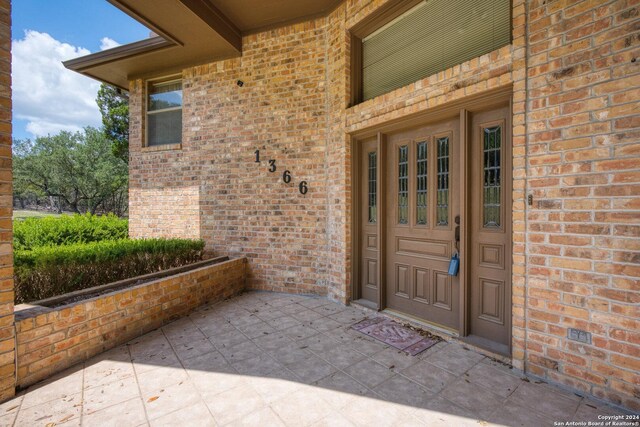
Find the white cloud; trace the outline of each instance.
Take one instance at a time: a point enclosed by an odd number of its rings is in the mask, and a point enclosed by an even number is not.
[[[120,43],[108,37],[104,37],[99,41],[101,42],[100,47],[101,51],[113,48],[120,46]]]
[[[100,83],[63,67],[62,61],[89,54],[89,50],[58,41],[48,34],[30,30],[25,32],[25,38],[12,41],[13,110],[15,118],[27,120],[26,130],[36,136],[44,136],[57,133],[62,130],[77,131],[86,126],[101,126],[101,117],[95,100]],[[103,38],[103,44],[107,38]]]

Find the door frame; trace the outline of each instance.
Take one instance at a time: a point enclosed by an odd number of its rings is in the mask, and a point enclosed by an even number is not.
[[[513,168],[512,104],[513,88],[511,84],[500,88],[452,101],[442,106],[432,108],[355,131],[349,134],[351,149],[351,198],[352,202],[351,217],[351,251],[352,255],[351,270],[351,301],[359,300],[360,268],[360,255],[359,251],[360,235],[359,220],[362,207],[359,202],[361,189],[360,174],[360,151],[359,141],[377,136],[378,165],[376,178],[378,183],[378,216],[377,229],[379,245],[378,254],[378,300],[373,308],[381,311],[386,308],[386,273],[385,269],[386,249],[386,184],[385,167],[380,167],[386,157],[386,135],[397,130],[434,123],[458,115],[460,127],[460,185],[466,189],[470,188],[468,174],[470,145],[472,139],[471,114],[509,104],[509,112],[505,126],[509,136],[509,142],[506,146],[505,157]],[[460,225],[460,310],[459,329],[453,336],[466,337],[469,332],[470,309],[469,300],[470,291],[468,257],[470,235],[468,213],[470,202],[470,191],[459,191],[461,224]],[[505,306],[510,311],[506,319],[509,335],[509,354],[512,349],[512,269],[513,257],[505,266],[509,287]],[[505,196],[505,208],[512,212],[513,206],[513,176],[510,172],[509,190]],[[508,249],[513,254],[513,228],[511,225],[511,236]],[[512,226],[513,217],[509,215]]]

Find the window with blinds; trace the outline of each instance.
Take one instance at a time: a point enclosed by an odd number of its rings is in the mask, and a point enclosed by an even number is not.
[[[494,50],[510,43],[511,37],[511,0],[426,0],[362,39],[362,100],[370,99]]]
[[[147,117],[146,130],[147,146],[154,146],[180,143],[182,138],[182,84],[181,80],[169,80],[171,81],[151,82],[148,83],[147,92]]]

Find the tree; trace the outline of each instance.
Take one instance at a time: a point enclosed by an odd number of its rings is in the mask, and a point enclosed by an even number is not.
[[[14,166],[14,183],[16,189],[24,194],[31,192],[47,197],[57,202],[57,209],[62,210],[63,206],[72,211],[80,213],[87,212],[110,211],[122,216],[126,209],[126,197],[128,182],[127,164],[119,157],[115,156],[112,150],[112,144],[100,130],[89,127],[82,132],[75,133],[63,132],[55,136],[39,137],[33,142],[21,142],[14,150],[15,157]]]
[[[96,100],[102,116],[103,132],[112,145],[112,150],[115,155],[128,163],[128,147],[129,125],[129,98],[127,93],[116,87],[103,83],[100,88]]]

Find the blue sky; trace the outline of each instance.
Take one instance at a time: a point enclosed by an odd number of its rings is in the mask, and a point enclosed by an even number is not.
[[[63,68],[60,61],[149,37],[149,30],[104,0],[18,0],[12,2],[13,97],[14,101],[13,137],[21,139],[57,133],[61,130],[78,130],[85,126],[100,126],[100,115],[94,101],[99,83]]]

